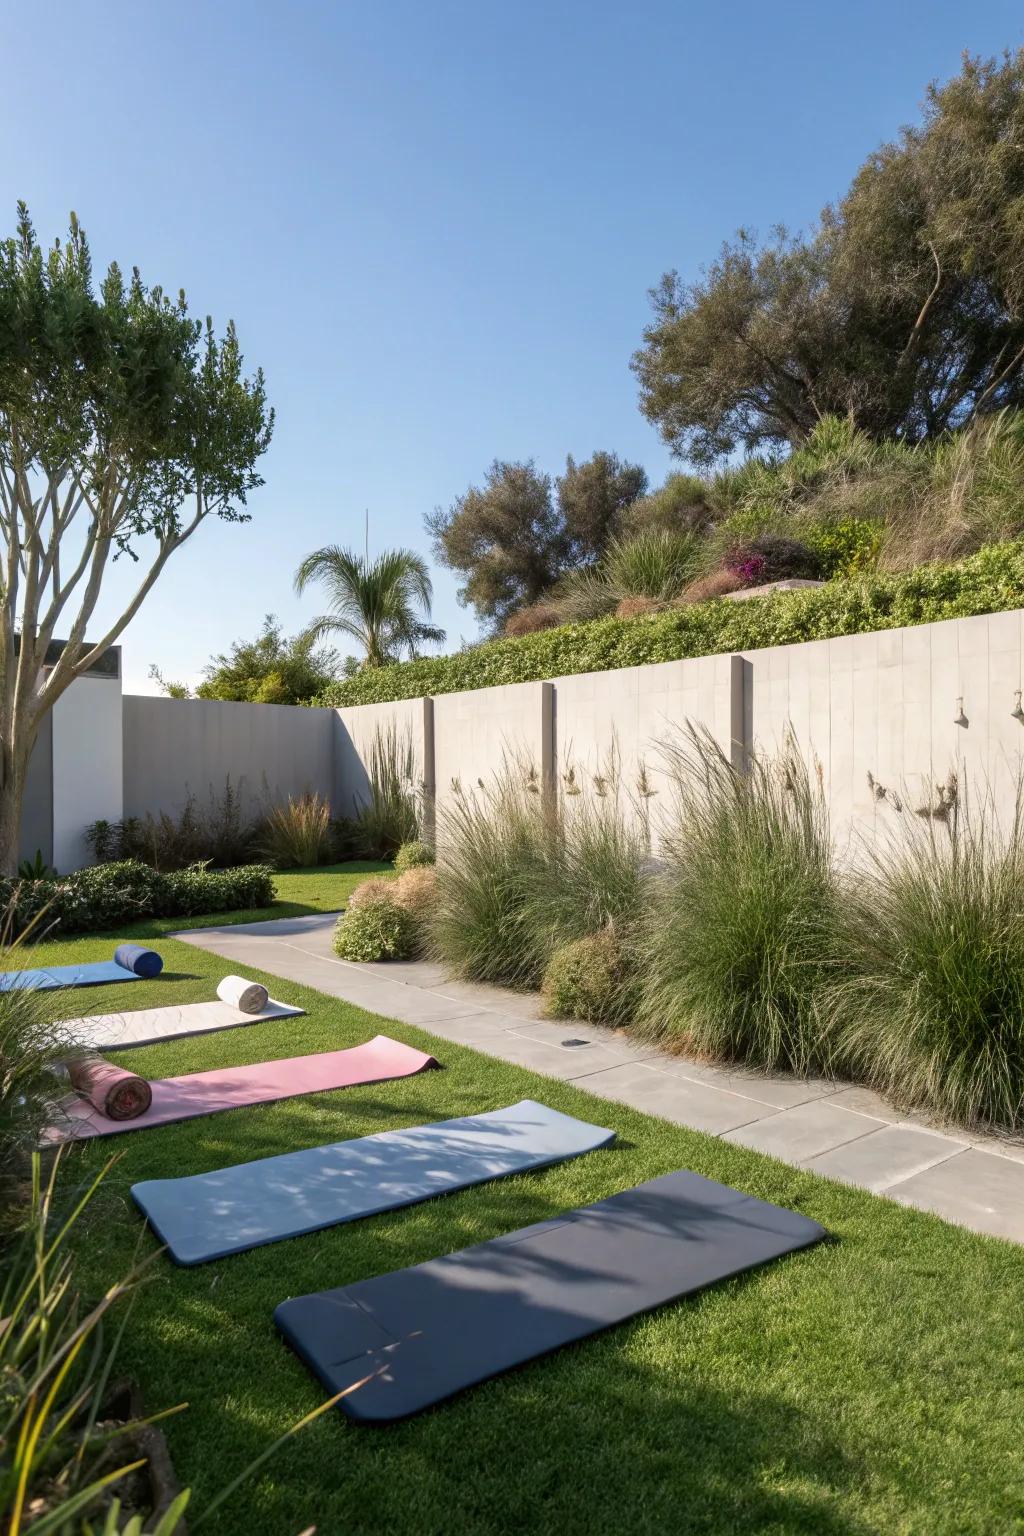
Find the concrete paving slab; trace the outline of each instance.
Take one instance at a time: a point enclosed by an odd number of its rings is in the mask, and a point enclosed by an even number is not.
[[[895,1108],[879,1094],[869,1088],[858,1085],[848,1085],[840,1088],[833,1085],[835,1091],[828,1095],[828,1101],[831,1105],[870,1115],[889,1124],[899,1124],[907,1119],[906,1113]]]
[[[797,1106],[777,1114],[771,1119],[727,1133],[726,1139],[780,1158],[791,1163],[800,1163],[883,1127],[881,1120],[831,1106],[828,1102],[817,1101]]]
[[[803,1165],[816,1173],[877,1192],[887,1192],[903,1181],[966,1151],[966,1143],[904,1126],[891,1124],[806,1160]]]
[[[480,1049],[501,1059],[560,1080],[570,1080],[620,1065],[622,1058],[614,1057],[597,1045],[584,1050],[571,1050],[513,1032],[503,1032],[481,1039]]]
[[[728,1092],[739,1094],[781,1109],[786,1109],[826,1097],[834,1091],[836,1084],[818,1079],[804,1079],[775,1074],[762,1074],[737,1067],[700,1063],[675,1054],[658,1053],[657,1057],[661,1070]]]
[[[520,993],[509,989],[487,986],[483,984],[451,979],[442,983],[445,995],[465,1001],[471,1001],[480,1011],[494,1011],[513,1015],[523,1020],[542,1020],[542,1003],[538,994]]]
[[[897,1202],[931,1211],[954,1223],[982,1232],[1024,1243],[1024,1163],[978,1151],[972,1147],[953,1158],[902,1182],[888,1193]]]
[[[646,1052],[639,1049],[625,1038],[610,1030],[598,1028],[592,1025],[560,1022],[555,1023],[544,1021],[530,1022],[521,1020],[514,1020],[511,1026],[521,1035],[543,1041],[562,1049],[571,1049],[579,1056],[597,1047],[622,1062],[641,1061],[654,1054],[649,1048]],[[570,1040],[583,1041],[581,1045],[566,1047],[565,1042]]]
[[[1024,1163],[1024,1143],[1019,1140],[994,1136],[986,1136],[974,1143],[975,1149],[990,1155],[1006,1158],[1015,1162]]]
[[[422,1027],[432,1033],[457,1043],[473,1044],[480,1043],[481,1050],[486,1050],[488,1041],[511,1032],[516,1021],[504,1015],[488,1013],[472,1013],[455,1018],[445,1018],[423,1023]]]
[[[771,1106],[670,1075],[644,1064],[626,1064],[578,1078],[577,1085],[598,1096],[614,1100],[689,1128],[719,1134],[766,1116],[774,1117],[778,1112]]]

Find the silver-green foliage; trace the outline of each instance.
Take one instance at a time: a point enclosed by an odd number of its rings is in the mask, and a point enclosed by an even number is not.
[[[875,850],[867,869],[848,881],[843,904],[842,943],[850,970],[831,990],[829,1011],[837,1049],[846,1070],[899,1100],[963,1123],[993,1124],[1018,1131],[1024,1124],[1024,805],[1020,792],[1009,826],[1001,826],[990,797],[971,806],[962,790],[948,819],[936,821],[906,812],[892,837]]]
[[[745,773],[732,765],[708,733],[691,727],[661,749],[672,782],[673,806],[665,829],[664,864],[653,883],[653,900],[642,949],[638,1023],[646,1034],[679,1041],[697,1054],[744,1061],[765,1069],[783,1067],[803,1072],[822,1063],[823,1035],[818,1000],[835,958],[838,891],[824,800],[819,783],[791,741],[778,760],[753,760]]]

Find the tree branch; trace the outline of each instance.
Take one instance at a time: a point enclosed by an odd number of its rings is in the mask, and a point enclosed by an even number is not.
[[[936,278],[932,288],[918,314],[906,343],[897,361],[897,371],[901,370],[918,348],[926,319],[941,286],[943,274],[937,253],[933,244],[929,241],[929,246],[936,268]]]

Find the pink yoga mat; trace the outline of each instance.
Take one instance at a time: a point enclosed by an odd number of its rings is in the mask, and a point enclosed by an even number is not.
[[[347,1049],[151,1081],[152,1101],[150,1109],[132,1121],[118,1122],[107,1119],[85,1100],[76,1098],[62,1102],[62,1123],[52,1125],[43,1135],[44,1144],[123,1132],[200,1116],[228,1109],[407,1076],[438,1065],[435,1058],[381,1034],[366,1043]]]

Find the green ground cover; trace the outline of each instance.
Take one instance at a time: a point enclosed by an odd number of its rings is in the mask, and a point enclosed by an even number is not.
[[[194,1487],[194,1512],[323,1395],[273,1329],[271,1311],[286,1296],[353,1281],[495,1236],[684,1166],[806,1213],[826,1225],[832,1241],[486,1384],[416,1421],[382,1430],[356,1428],[332,1411],[288,1444],[217,1515],[216,1525],[256,1536],[291,1536],[315,1523],[320,1536],[530,1532],[843,1533],[988,1533],[1021,1531],[1024,1251],[606,1101],[271,976],[245,970],[308,1016],[120,1053],[118,1059],[151,1077],[342,1047],[386,1031],[438,1055],[445,1071],[220,1115],[70,1149],[63,1176],[70,1185],[118,1154],[79,1252],[79,1281],[97,1292],[155,1248],[127,1192],[137,1179],[182,1175],[315,1144],[502,1106],[526,1095],[617,1130],[617,1144],[577,1161],[189,1270],[158,1257],[138,1292],[123,1340],[121,1365],[141,1380],[150,1411],[186,1400],[190,1407],[165,1426],[180,1478]],[[157,981],[45,998],[53,1016],[208,999],[227,962],[165,936],[175,924],[139,925],[136,932],[159,940],[166,971]],[[339,906],[355,878],[349,868],[282,875],[277,915]],[[106,957],[109,938],[38,946],[35,964]]]

